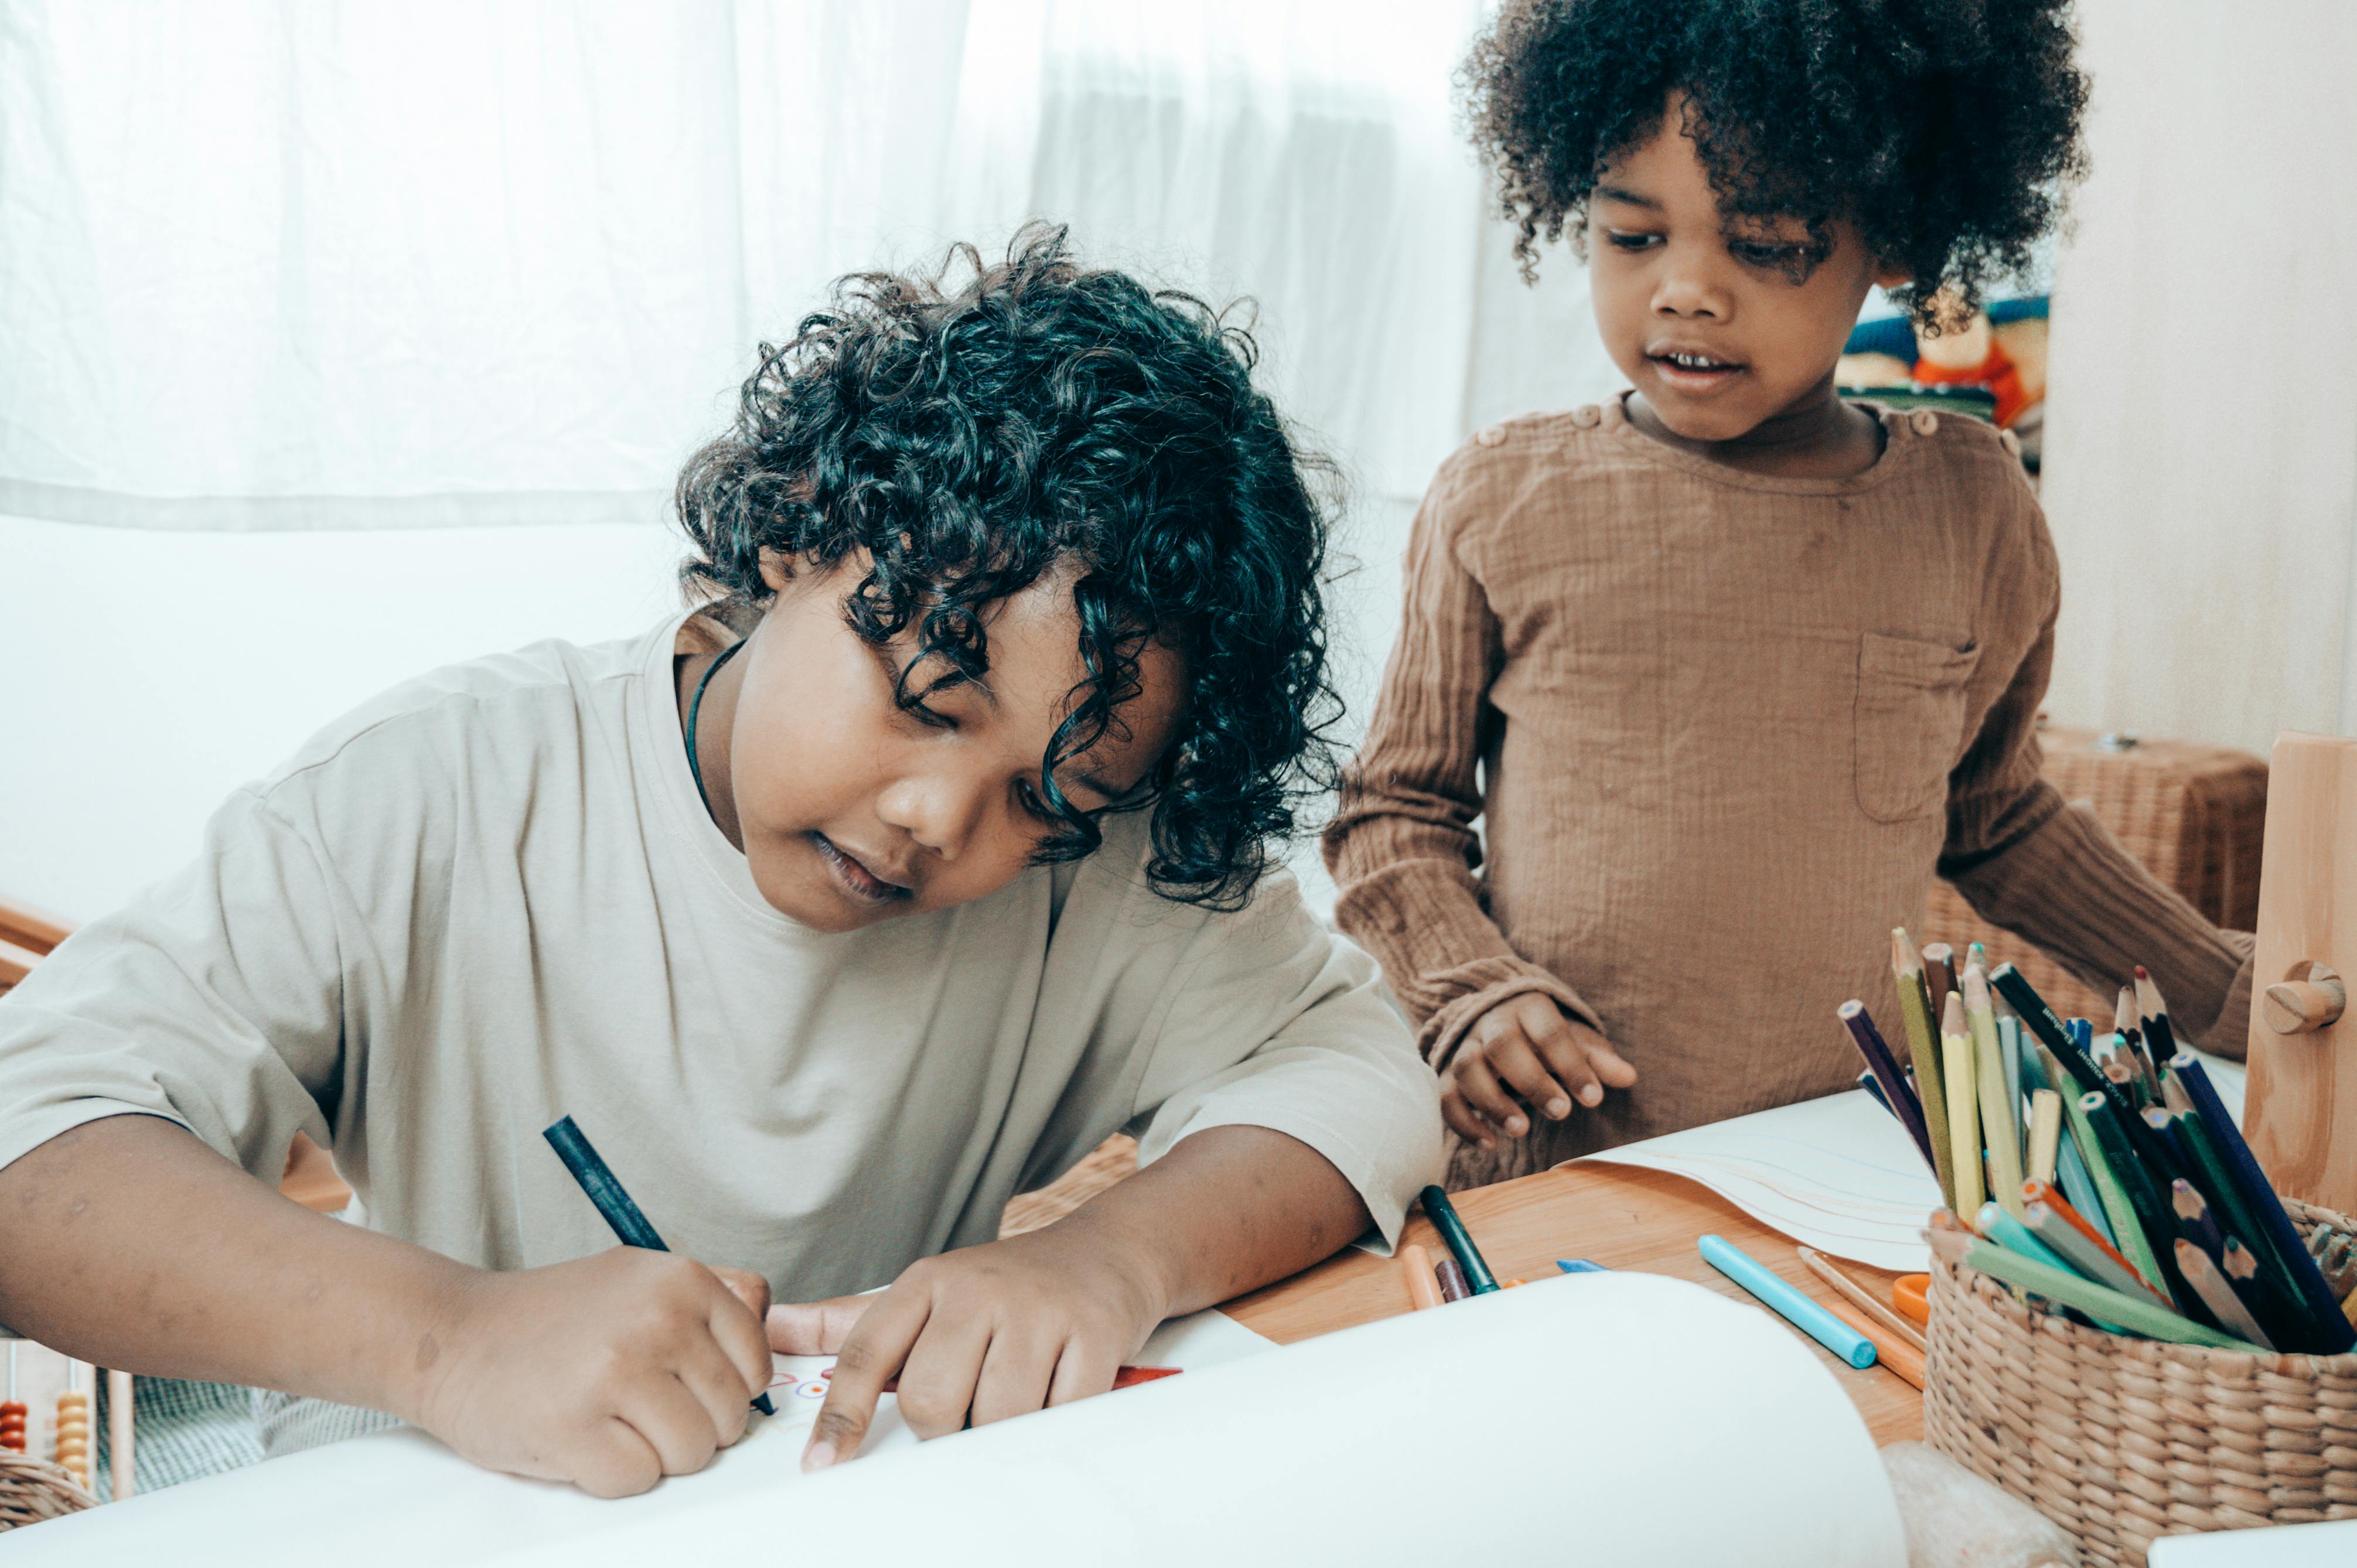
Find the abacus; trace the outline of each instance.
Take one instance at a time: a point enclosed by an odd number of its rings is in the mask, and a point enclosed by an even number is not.
[[[27,1405],[17,1397],[18,1346],[13,1339],[8,1346],[8,1363],[6,1400],[0,1402],[0,1449],[22,1454],[27,1451]]]
[[[0,1401],[0,1533],[96,1506],[100,1500],[91,1489],[96,1458],[92,1423],[91,1369],[55,1350],[0,1329],[7,1354],[6,1398]],[[126,1495],[127,1473],[119,1462],[115,1467],[116,1495]],[[128,1396],[113,1389],[109,1391],[128,1411]]]
[[[92,1487],[90,1394],[81,1387],[81,1363],[72,1362],[69,1369],[69,1389],[58,1397],[53,1460],[87,1491]]]
[[[0,1331],[7,1354],[5,1398],[0,1401],[0,1532],[98,1505],[101,1499],[94,1490],[99,1437],[94,1430],[98,1369],[42,1345]],[[134,1377],[112,1369],[105,1373],[109,1420],[111,1496],[118,1501],[134,1494]]]

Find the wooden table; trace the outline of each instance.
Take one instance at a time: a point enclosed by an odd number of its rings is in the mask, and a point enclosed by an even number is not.
[[[1589,1163],[1453,1195],[1453,1201],[1497,1277],[1536,1281],[1555,1274],[1557,1258],[1584,1258],[1612,1269],[1659,1273],[1691,1281],[1750,1305],[1758,1303],[1701,1260],[1695,1239],[1716,1231],[1817,1300],[1835,1300],[1835,1294],[1801,1263],[1793,1241],[1761,1226],[1710,1190],[1680,1177],[1643,1169]],[[1277,1343],[1289,1343],[1409,1310],[1396,1263],[1353,1250],[1223,1306],[1228,1315]],[[1798,1333],[1856,1402],[1878,1445],[1921,1438],[1921,1394],[1881,1366],[1857,1371]],[[1844,1262],[1839,1266],[1884,1300],[1893,1273]],[[1403,1240],[1422,1242],[1438,1257],[1447,1254],[1431,1224],[1419,1214],[1412,1217]]]

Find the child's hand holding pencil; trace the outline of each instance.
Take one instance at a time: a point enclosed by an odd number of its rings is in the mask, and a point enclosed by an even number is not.
[[[569,1482],[597,1497],[622,1497],[644,1491],[664,1476],[694,1473],[745,1434],[751,1399],[769,1384],[771,1363],[759,1310],[767,1305],[767,1283],[740,1270],[721,1271],[674,1254],[619,1246],[574,1262],[512,1272],[470,1272],[445,1294],[414,1347],[414,1397],[396,1410],[477,1464],[522,1476]]]

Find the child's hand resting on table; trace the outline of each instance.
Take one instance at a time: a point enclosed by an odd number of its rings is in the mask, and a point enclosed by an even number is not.
[[[1557,1122],[1569,1114],[1575,1102],[1591,1109],[1601,1103],[1607,1088],[1626,1090],[1636,1082],[1636,1070],[1594,1029],[1566,1015],[1551,997],[1534,992],[1509,997],[1481,1015],[1466,1032],[1441,1077],[1443,1116],[1448,1126],[1485,1149],[1494,1149],[1499,1133],[1519,1139],[1532,1129],[1524,1105]]]
[[[1138,1351],[1166,1314],[1149,1269],[1131,1264],[1096,1239],[1060,1225],[919,1261],[880,1294],[774,1306],[768,1316],[769,1348],[786,1355],[835,1355],[838,1359],[802,1464],[810,1471],[854,1457],[867,1432],[885,1382],[897,1375],[899,1412],[918,1436],[928,1439],[1109,1391],[1121,1365]]]
[[[750,1400],[770,1383],[771,1361],[761,1326],[770,1294],[765,1280],[744,1270],[705,1265],[674,1254],[619,1247],[574,1262],[513,1272],[470,1271],[449,1294],[447,1312],[419,1344],[415,1408],[401,1412],[479,1465],[524,1476],[566,1481],[598,1498],[644,1492],[664,1476],[698,1471],[745,1433]]]

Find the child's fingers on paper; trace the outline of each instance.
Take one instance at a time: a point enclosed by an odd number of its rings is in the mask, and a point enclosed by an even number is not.
[[[1122,1361],[1121,1352],[1110,1343],[1094,1343],[1077,1336],[1063,1345],[1048,1393],[1047,1405],[1054,1406],[1111,1391]]]
[[[771,1375],[771,1356],[763,1317],[742,1309],[748,1305],[745,1293],[732,1286],[727,1297],[716,1299],[706,1322],[717,1350],[744,1387],[737,1401],[740,1407],[768,1385]],[[766,1298],[766,1285],[760,1294]]]
[[[741,1365],[717,1344],[705,1344],[682,1358],[673,1375],[697,1399],[709,1419],[715,1437],[721,1447],[732,1444],[743,1435],[750,1418],[749,1398],[767,1383],[767,1379],[748,1388]]]
[[[1561,1079],[1544,1063],[1530,1039],[1518,1032],[1501,1036],[1487,1057],[1501,1081],[1520,1094],[1523,1101],[1551,1119],[1559,1120],[1569,1113],[1578,1079]],[[1510,1124],[1506,1130],[1518,1134],[1521,1129]]]
[[[789,1303],[771,1305],[765,1318],[766,1336],[770,1350],[787,1355],[835,1355],[866,1311],[880,1299],[873,1295],[853,1295],[806,1303]]]
[[[990,1321],[979,1315],[934,1315],[906,1356],[898,1392],[898,1408],[904,1422],[920,1438],[928,1440],[959,1431],[965,1427],[994,1335]]]
[[[623,1403],[623,1415],[656,1454],[663,1475],[688,1475],[706,1466],[719,1445],[712,1417],[701,1401],[676,1375],[647,1377],[630,1390]]]
[[[574,1485],[592,1496],[608,1499],[641,1494],[652,1487],[664,1473],[661,1455],[634,1424],[619,1416],[608,1416],[600,1423],[570,1477]]]
[[[735,1266],[705,1263],[705,1267],[748,1309],[757,1323],[765,1317],[770,1306],[770,1291],[767,1280],[758,1273]]]
[[[1063,1346],[1060,1335],[1004,1327],[992,1337],[973,1391],[971,1423],[974,1427],[1037,1411],[1046,1406]]]
[[[1485,1058],[1479,1056],[1461,1056],[1456,1065],[1458,1091],[1472,1108],[1510,1136],[1521,1136],[1529,1127],[1526,1117],[1505,1090]]]
[[[925,1328],[931,1314],[931,1296],[924,1291],[896,1288],[866,1301],[867,1308],[835,1352],[838,1359],[802,1461],[804,1470],[821,1469],[855,1456],[870,1425],[884,1382],[900,1372],[910,1350]]]

